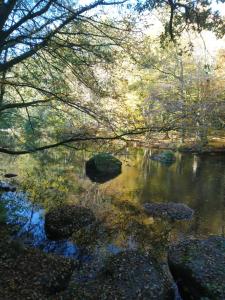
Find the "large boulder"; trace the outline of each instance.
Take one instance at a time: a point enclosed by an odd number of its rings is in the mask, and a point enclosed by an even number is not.
[[[167,150],[168,151],[164,151],[158,154],[154,154],[149,157],[153,160],[159,161],[166,164],[170,164],[174,162],[175,162],[176,159],[173,151]]]
[[[121,161],[114,157],[110,154],[106,153],[101,153],[94,156],[86,162],[86,173],[89,178],[93,181],[96,182],[103,183],[118,176],[121,172],[121,168],[122,164]]]
[[[186,205],[182,203],[176,203],[170,202],[168,203],[144,203],[143,207],[145,211],[149,216],[154,217],[166,218],[172,220],[187,220],[191,219],[194,213],[194,211]]]
[[[168,260],[171,271],[178,283],[184,299],[195,300],[199,299],[218,300],[225,299],[225,238],[219,237],[211,237],[205,240],[187,240],[171,247],[168,256]]]
[[[63,206],[57,207],[51,210],[46,214],[45,219],[45,228],[46,234],[49,239],[55,240],[64,239],[69,237],[75,232],[88,225],[90,225],[95,222],[95,217],[93,213],[90,209],[79,206],[65,205]]]
[[[72,295],[69,295],[63,299],[92,300],[92,299],[105,300],[120,300],[125,299],[134,300],[141,299],[143,300],[174,299],[173,286],[173,282],[168,269],[165,268],[148,255],[140,253],[136,251],[124,251],[111,257],[94,280],[73,285],[72,291]]]

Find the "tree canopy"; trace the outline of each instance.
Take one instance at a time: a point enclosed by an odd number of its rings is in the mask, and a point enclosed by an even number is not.
[[[198,90],[203,88],[196,85],[196,80],[192,83],[181,75],[172,74],[171,67],[161,69],[162,61],[174,63],[163,51],[172,51],[181,67],[184,56],[177,52],[185,50],[179,45],[184,30],[200,32],[204,29],[214,31],[220,37],[224,31],[223,20],[219,13],[213,10],[211,1],[138,1],[132,7],[127,0],[112,1],[108,0],[91,1],[86,5],[82,5],[82,1],[61,1],[53,0],[25,1],[9,0],[0,2],[0,115],[1,143],[0,152],[12,154],[23,154],[74,142],[114,140],[132,135],[154,131],[167,131],[178,128],[176,118],[172,127],[171,118],[175,116],[173,107],[178,107],[180,102],[184,101],[180,93],[185,93],[185,100],[189,89]],[[153,86],[151,93],[145,92],[145,99],[140,96],[144,92],[138,86],[139,99],[135,105],[128,100],[130,86],[128,78],[136,76],[134,70],[139,70],[138,76],[145,78],[143,71],[148,64],[154,71],[154,80],[158,81],[163,74],[172,77],[177,86],[177,91],[171,94],[168,89],[165,94],[161,86],[164,100],[160,102],[160,116],[149,123],[149,116],[153,114],[154,109],[150,112],[151,104],[146,111],[145,104],[149,96],[153,94]],[[162,16],[164,29],[156,46],[162,53],[161,58],[152,51],[147,54],[151,41],[145,36],[144,29],[139,20],[139,16],[147,11],[155,11]],[[221,124],[221,111],[217,104],[216,109]],[[182,87],[184,80],[188,81],[188,86]],[[204,86],[208,90],[206,75]],[[185,101],[185,115],[187,116],[187,105]],[[183,121],[178,130],[184,126]],[[145,116],[148,111],[148,122]],[[170,46],[171,42],[178,46]]]

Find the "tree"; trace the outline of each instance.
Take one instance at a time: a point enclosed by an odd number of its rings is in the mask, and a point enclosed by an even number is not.
[[[130,17],[117,19],[107,17],[103,20],[100,9],[113,5],[122,4],[127,0],[98,0],[87,5],[83,6],[68,0],[47,0],[27,1],[9,0],[0,2],[0,105],[1,145],[0,152],[12,154],[22,154],[66,144],[72,142],[81,142],[87,140],[112,140],[124,137],[130,134],[136,134],[152,130],[147,126],[136,126],[122,98],[115,96],[112,86],[112,68],[118,53],[127,47],[127,42],[133,25]],[[144,5],[137,4],[137,8],[140,12],[147,8],[160,8],[164,7],[173,9],[173,29],[183,24],[183,19],[178,17],[182,11],[182,5],[178,2],[156,1],[152,7]],[[198,5],[193,4],[192,10],[186,11],[200,13]],[[189,23],[195,24],[198,20],[189,16]],[[217,25],[218,32],[222,27],[218,20]],[[207,9],[211,3],[207,2],[203,7]],[[204,20],[212,16],[211,11]],[[170,37],[174,40],[172,32],[169,31]]]
[[[186,45],[185,40],[182,40],[184,45],[171,43],[165,48],[160,49],[158,41],[148,37],[144,42],[149,46],[137,59],[139,63],[139,74],[138,78],[134,84],[134,89],[142,99],[143,115],[148,125],[155,124],[163,126],[171,131],[175,130],[179,134],[182,144],[185,139],[193,139],[203,146],[208,143],[208,136],[215,128],[222,129],[222,124],[224,105],[223,75],[221,72],[223,65],[221,58],[222,51],[217,60],[221,62],[219,68],[215,58],[206,55],[197,56],[195,51],[191,51]]]
[[[88,104],[79,99],[81,93],[93,93],[101,97],[107,93],[102,84],[103,80],[96,75],[96,68],[103,69],[105,65],[111,63],[116,46],[120,44],[129,30],[128,23],[118,27],[110,20],[103,22],[96,9],[104,6],[120,4],[126,1],[96,1],[86,6],[79,6],[70,1],[51,1],[42,0],[34,2],[26,1],[2,1],[0,9],[1,13],[0,36],[0,70],[1,74],[0,107],[1,119],[5,120],[9,118],[13,110],[20,110],[20,122],[25,120],[30,126],[31,131],[35,131],[35,125],[39,117],[39,123],[46,118],[40,118],[40,111],[44,106],[45,114],[48,110],[50,115],[56,112],[61,117],[63,112],[71,114],[71,118],[83,113],[96,120],[98,116],[98,112]],[[60,140],[59,144],[69,141],[78,140],[83,140],[85,136],[80,134],[71,136],[64,141]],[[25,149],[22,153],[37,150],[29,144],[29,149]],[[22,124],[12,124],[15,129],[22,129]],[[71,92],[71,88],[75,88],[76,94]],[[4,152],[11,152],[6,149],[0,149]],[[57,140],[54,144],[58,144]]]
[[[141,12],[143,11],[157,9],[163,10],[167,12],[166,18],[164,20],[165,33],[161,35],[163,40],[169,36],[170,40],[176,41],[181,35],[185,30],[193,30],[199,32],[199,33],[203,30],[208,30],[216,32],[217,36],[223,37],[225,30],[224,20],[223,19],[218,11],[214,11],[212,7],[212,0],[204,0],[190,1],[186,0],[182,1],[178,0],[146,0],[144,1],[138,1],[137,6],[137,10]],[[220,0],[216,2],[225,2],[222,0]]]

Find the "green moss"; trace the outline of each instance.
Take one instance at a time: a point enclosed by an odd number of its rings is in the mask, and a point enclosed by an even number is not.
[[[93,159],[96,167],[99,172],[112,171],[116,171],[121,168],[121,163],[118,159],[114,157],[110,154],[106,153],[101,153],[96,155],[91,159]]]
[[[114,178],[120,174],[121,172],[121,168],[122,164],[121,161],[114,157],[110,154],[106,153],[100,153],[96,155],[95,155],[86,162],[86,173],[89,178],[93,181],[96,182],[103,183]]]
[[[225,265],[225,238],[213,236],[205,240],[189,240],[181,242],[170,249],[168,259],[169,265],[173,275],[176,280],[182,282],[181,289],[188,299],[188,297],[193,297],[193,299],[214,299],[216,300],[225,299],[225,287],[224,283]]]

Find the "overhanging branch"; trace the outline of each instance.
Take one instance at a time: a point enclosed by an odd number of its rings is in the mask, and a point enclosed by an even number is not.
[[[73,136],[67,139],[54,143],[34,148],[27,149],[21,150],[11,150],[6,148],[0,147],[0,153],[4,153],[12,155],[21,155],[38,152],[44,150],[66,145],[67,144],[75,142],[86,142],[90,141],[94,142],[99,141],[109,141],[122,139],[128,141],[130,141],[125,137],[132,135],[136,135],[143,134],[149,132],[160,132],[172,130],[172,128],[159,127],[153,128],[144,127],[142,128],[137,128],[137,129],[121,133],[122,134],[116,134],[112,136],[85,136],[79,135]]]

